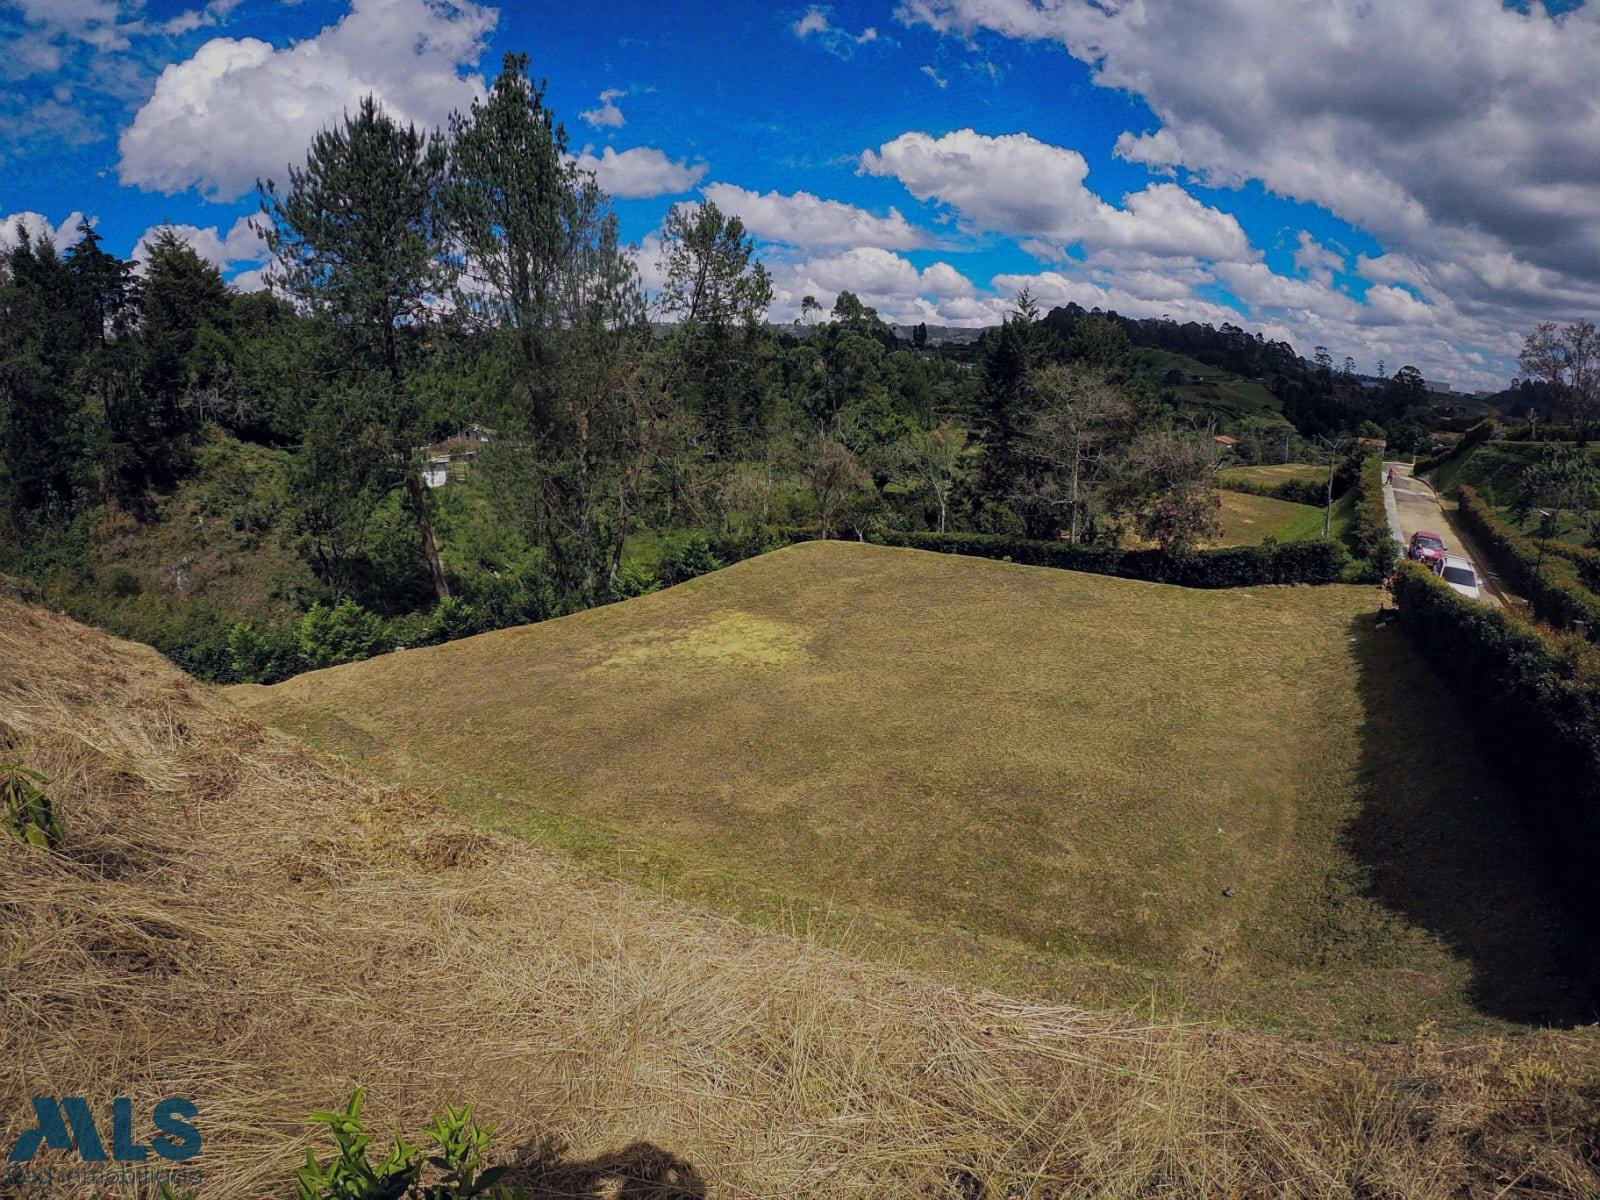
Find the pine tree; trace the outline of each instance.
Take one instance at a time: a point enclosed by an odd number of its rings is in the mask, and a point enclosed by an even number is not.
[[[420,447],[427,434],[420,405],[406,383],[418,352],[420,331],[432,321],[437,303],[450,289],[440,197],[446,174],[446,148],[440,135],[400,126],[368,95],[355,114],[315,137],[304,167],[290,169],[288,190],[281,195],[272,180],[261,186],[268,242],[280,284],[340,330],[359,386],[381,391],[391,456],[438,598],[450,596],[432,525],[431,502],[422,483]]]
[[[87,416],[71,378],[82,350],[84,327],[74,314],[75,283],[65,264],[48,241],[35,246],[25,229],[19,226],[15,247],[0,257],[0,500],[5,504],[0,519],[9,516],[18,545],[26,527],[51,524],[69,518],[81,504],[87,484]]]

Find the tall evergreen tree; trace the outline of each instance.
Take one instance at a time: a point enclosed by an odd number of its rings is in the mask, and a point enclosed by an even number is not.
[[[520,385],[533,427],[544,430],[550,424],[557,331],[571,323],[572,307],[583,291],[574,278],[576,236],[583,236],[583,182],[567,150],[566,132],[543,102],[544,86],[531,80],[527,54],[508,54],[487,97],[451,119],[449,179],[443,193],[446,220],[464,255],[460,307],[486,326],[507,330],[515,345]]]
[[[64,262],[75,284],[74,313],[81,325],[85,344],[102,347],[110,340],[125,334],[132,319],[137,293],[133,280],[132,265],[103,250],[101,237],[85,218],[75,228],[80,238],[65,253]]]
[[[87,484],[87,414],[72,381],[86,331],[74,313],[75,281],[50,242],[35,243],[19,224],[14,248],[0,256],[0,499],[13,527],[9,534],[20,544],[25,528],[69,518],[81,503]]]
[[[262,185],[268,247],[274,257],[278,282],[341,332],[359,385],[375,389],[384,397],[383,409],[395,476],[417,528],[421,551],[440,599],[450,594],[437,546],[418,448],[428,438],[424,415],[406,382],[419,350],[420,334],[450,287],[440,196],[446,173],[446,149],[441,136],[397,123],[368,95],[353,115],[315,137],[304,167],[290,168],[288,190],[282,194],[271,180]]]
[[[530,79],[526,55],[508,55],[488,97],[451,122],[450,176],[443,193],[446,218],[462,257],[461,310],[477,323],[504,332],[510,351],[513,396],[498,422],[512,444],[491,455],[486,474],[503,505],[544,550],[561,586],[583,604],[602,599],[619,573],[621,549],[649,483],[675,394],[644,372],[648,339],[636,269],[620,242],[616,220],[592,175],[577,170],[567,153],[565,132],[543,103],[543,87]]]

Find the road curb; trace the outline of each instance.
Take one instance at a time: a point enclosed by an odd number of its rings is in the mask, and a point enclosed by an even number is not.
[[[1389,464],[1384,464],[1384,499],[1387,519],[1393,536],[1397,544],[1403,548],[1406,544],[1406,539],[1402,531],[1394,487],[1388,480]]]

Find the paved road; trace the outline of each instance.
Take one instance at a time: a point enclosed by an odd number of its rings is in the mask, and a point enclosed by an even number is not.
[[[1395,474],[1394,484],[1385,490],[1390,494],[1389,514],[1391,526],[1398,524],[1399,541],[1407,544],[1412,534],[1420,530],[1435,532],[1443,537],[1450,553],[1465,556],[1475,564],[1483,585],[1479,588],[1485,598],[1502,607],[1507,606],[1507,594],[1457,522],[1453,507],[1447,507],[1426,481],[1413,478],[1411,464],[1396,462],[1384,462],[1385,474],[1392,467]]]

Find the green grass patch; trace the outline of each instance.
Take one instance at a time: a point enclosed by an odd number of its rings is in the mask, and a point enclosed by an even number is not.
[[[1307,540],[1322,536],[1323,509],[1238,492],[1224,491],[1220,493],[1223,534],[1214,544],[1224,546],[1257,544],[1270,537],[1280,542]]]
[[[638,884],[747,920],[925,966],[956,979],[1067,1001],[1256,1023],[1292,1031],[1402,1038],[1430,1019],[1449,1031],[1502,1028],[1564,1012],[1558,918],[1521,833],[1449,694],[1399,632],[1375,627],[1373,589],[1343,586],[1205,591],[861,544],[808,542],[624,604],[230,693],[269,721],[443,796],[474,816]]]

